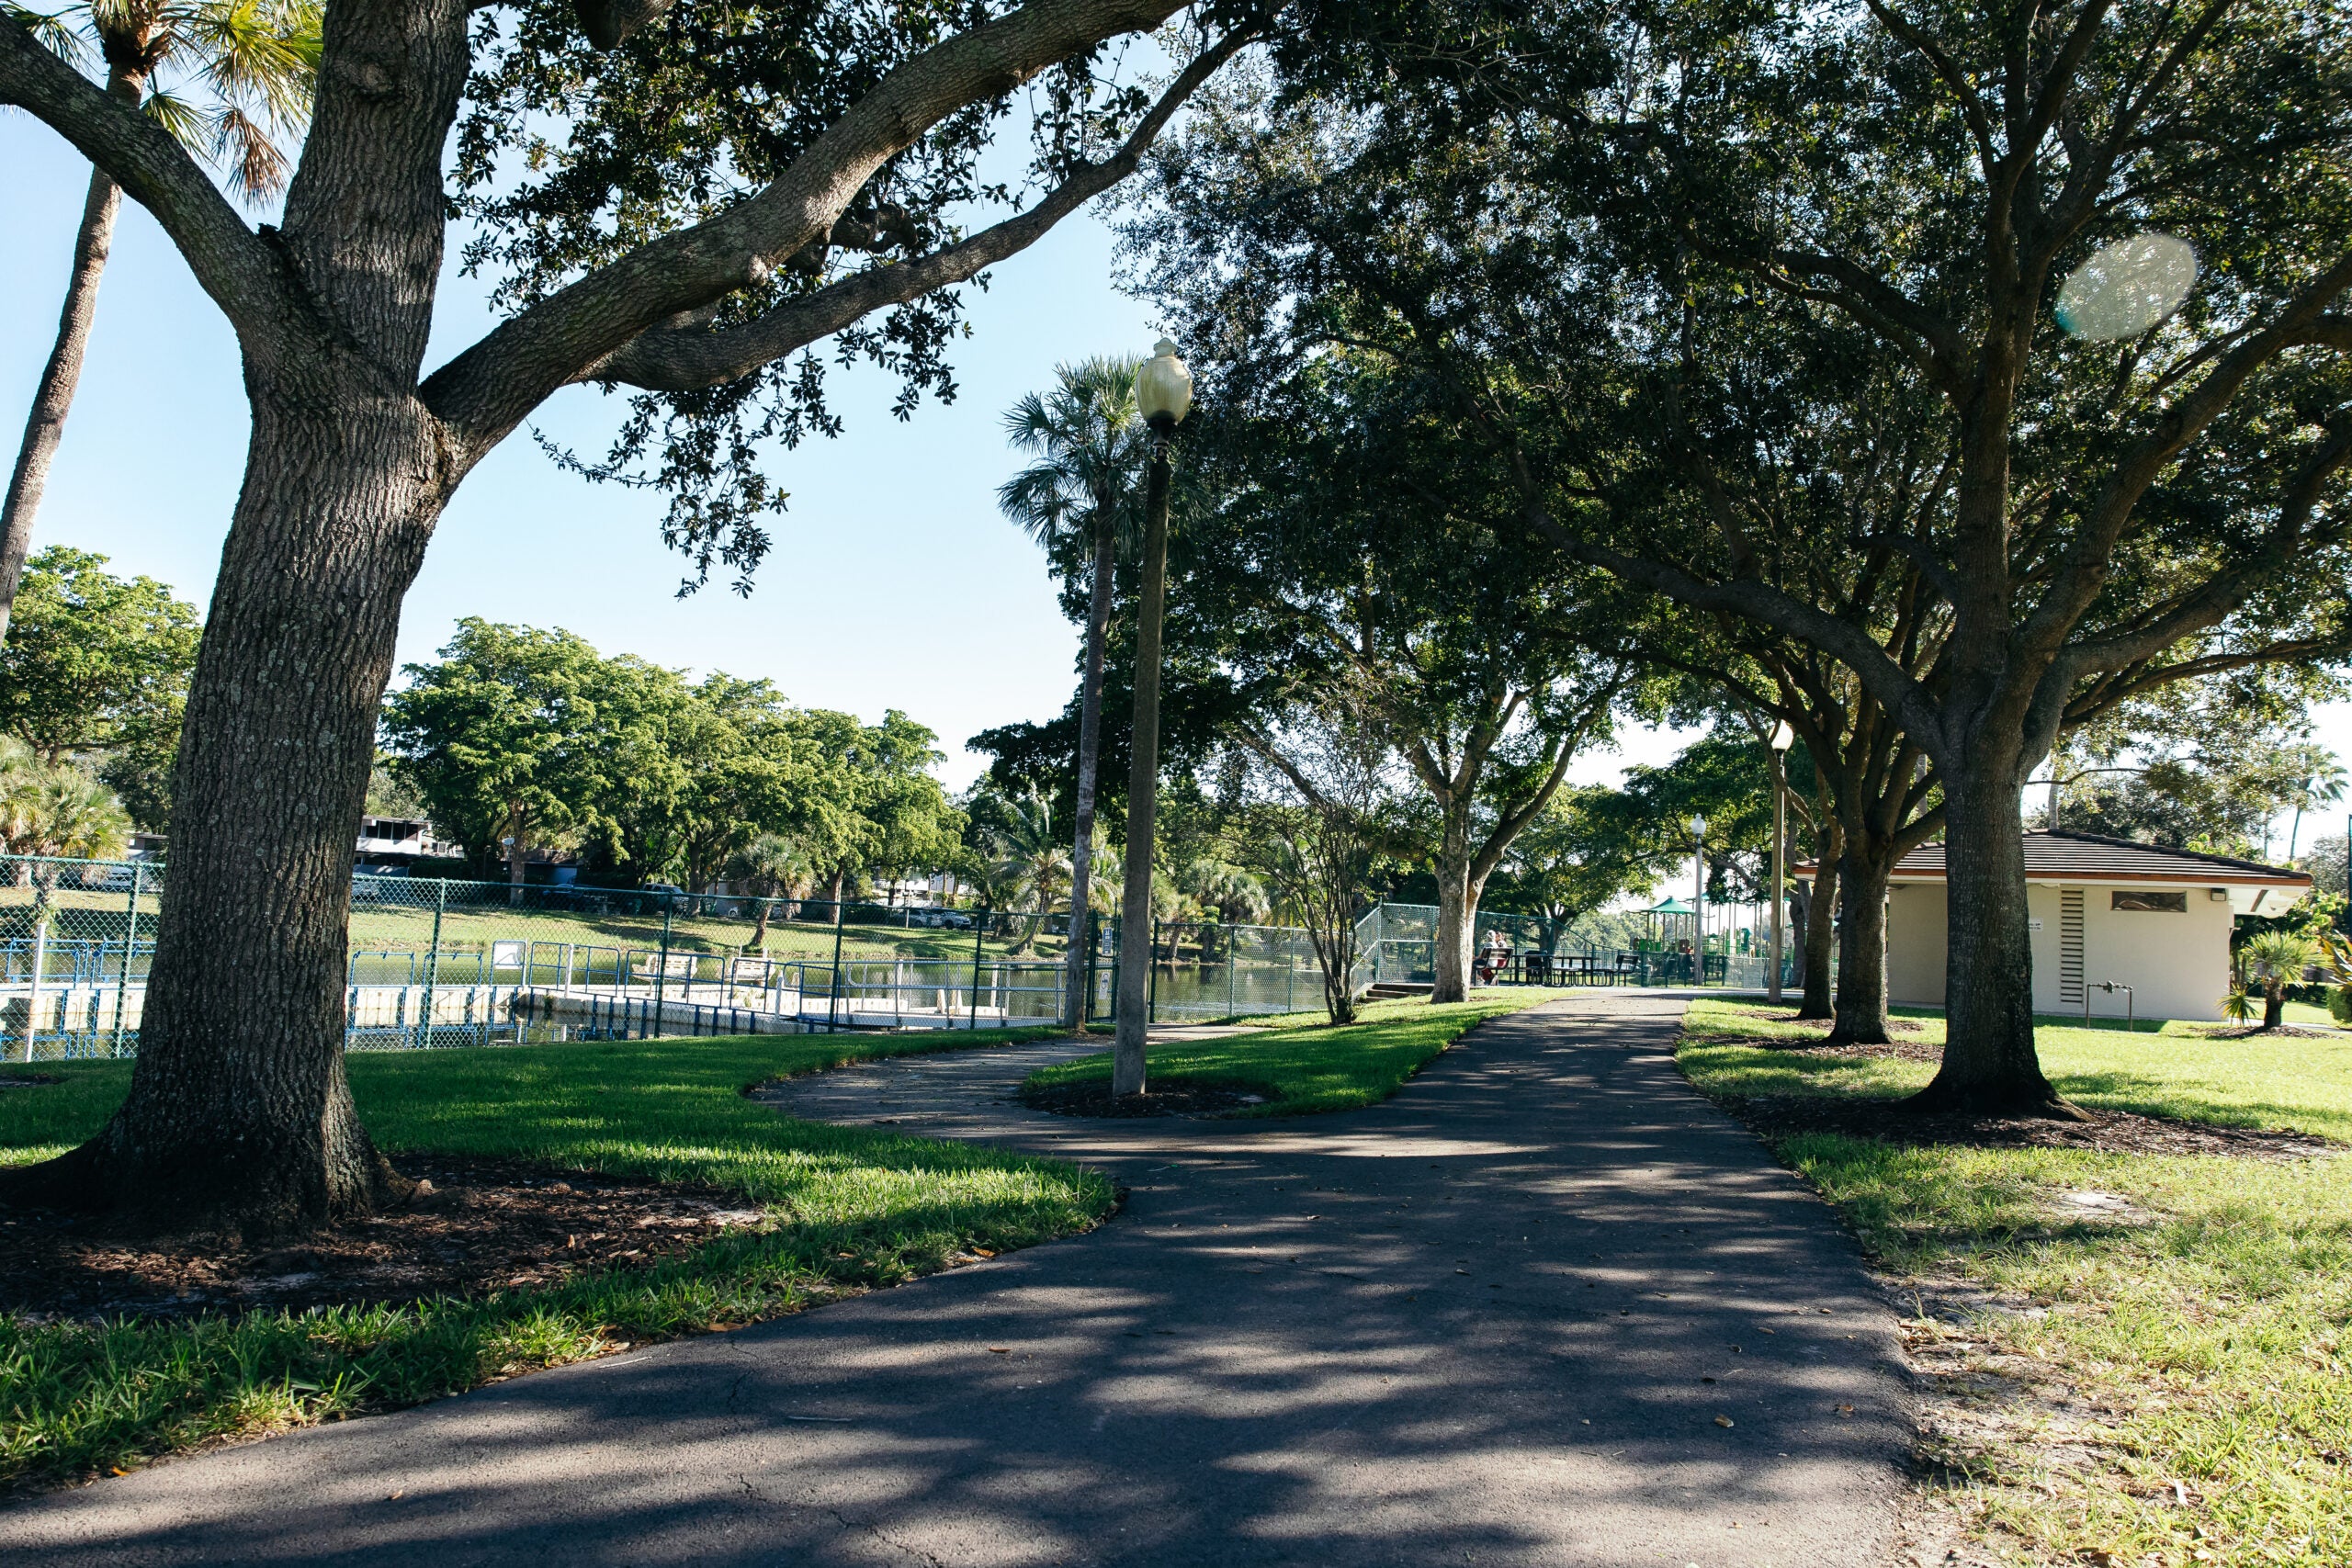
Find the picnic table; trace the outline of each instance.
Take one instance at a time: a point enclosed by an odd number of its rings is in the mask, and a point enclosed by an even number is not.
[[[1611,955],[1594,953],[1545,954],[1538,951],[1517,955],[1518,975],[1521,983],[1535,985],[1586,985],[1612,983],[1622,972],[1622,967]]]

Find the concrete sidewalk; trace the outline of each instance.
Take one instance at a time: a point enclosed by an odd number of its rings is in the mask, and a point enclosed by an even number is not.
[[[1382,1107],[1291,1122],[1080,1122],[1028,1111],[1008,1097],[1032,1066],[1071,1052],[1066,1043],[910,1058],[793,1081],[775,1096],[789,1111],[1048,1151],[1105,1168],[1131,1189],[1124,1212],[1099,1231],[770,1325],[521,1379],[415,1411],[330,1427],[149,1470],[0,1513],[0,1555],[49,1563],[277,1563],[1310,1564],[1878,1565],[1889,1548],[1909,1420],[1890,1315],[1825,1207],[1683,1084],[1669,1057],[1679,1002],[1605,992],[1485,1024]]]

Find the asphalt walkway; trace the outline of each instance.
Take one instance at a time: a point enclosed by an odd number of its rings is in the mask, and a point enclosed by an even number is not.
[[[1001,1143],[1095,1164],[1130,1189],[1122,1213],[1098,1231],[778,1322],[521,1379],[428,1406],[173,1462],[0,1513],[0,1557],[69,1568],[96,1563],[893,1564],[1454,1564],[1877,1568],[1890,1549],[1908,1415],[1891,1317],[1826,1208],[1683,1084],[1669,1056],[1680,1000],[1622,994],[1577,998],[1484,1025],[1381,1107],[1291,1122],[1080,1122],[1026,1111],[1010,1090],[1060,1043],[910,1058],[794,1081],[772,1097],[790,1112]]]

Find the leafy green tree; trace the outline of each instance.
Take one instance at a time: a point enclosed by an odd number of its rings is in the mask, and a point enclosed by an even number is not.
[[[1571,927],[1629,895],[1647,895],[1680,852],[1628,806],[1624,793],[1601,785],[1567,785],[1559,790],[1511,845],[1487,900],[1497,911],[1532,915],[1539,920],[1541,952],[1550,956]]]
[[[407,1190],[364,1134],[339,1065],[352,846],[405,595],[442,512],[479,465],[550,396],[582,381],[650,395],[623,420],[613,468],[634,473],[643,453],[677,502],[666,526],[698,576],[716,558],[749,570],[779,495],[756,474],[763,453],[837,426],[822,398],[821,342],[901,373],[914,401],[948,387],[956,286],[1016,254],[1125,175],[1189,94],[1255,33],[1255,6],[1220,15],[1157,97],[1105,77],[1102,45],[1169,20],[1180,0],[668,7],[658,0],[535,0],[486,11],[447,1],[341,11],[322,38],[313,112],[278,224],[249,227],[195,162],[134,109],[83,79],[17,25],[0,26],[0,101],[30,111],[149,209],[235,333],[253,429],[175,774],[174,884],[160,923],[139,1058],[128,1096],[100,1134],[63,1159],[0,1174],[0,1188],[116,1213],[124,1224],[267,1234],[373,1211]],[[450,225],[473,228],[464,261],[489,273],[500,323],[426,373]],[[1014,94],[1036,85],[1035,178],[982,169]]]
[[[0,25],[28,28],[74,67],[102,66],[108,96],[141,112],[186,149],[220,171],[232,194],[257,204],[282,190],[288,164],[277,139],[300,133],[307,118],[320,51],[322,7],[318,0],[86,0],[50,14],[0,0]],[[43,370],[0,514],[0,637],[7,632],[47,477],[77,387],[120,202],[121,188],[103,168],[94,168],[78,231],[56,340]]]
[[[17,855],[74,858],[112,858],[121,854],[132,823],[115,795],[88,772],[70,761],[52,761],[12,737],[0,739],[0,849]]]
[[[2337,834],[2314,838],[2306,855],[2297,862],[2297,866],[2312,875],[2314,893],[2342,897],[2352,891],[2352,880],[2347,880],[2347,847],[2352,845],[2352,836]]]
[[[2155,685],[2265,661],[2340,657],[2351,635],[2344,483],[2352,446],[2341,300],[2352,276],[2352,80],[2341,15],[2288,0],[2244,0],[2213,7],[1985,8],[1954,0],[1924,8],[1742,13],[1680,6],[1577,33],[1575,6],[1526,6],[1480,71],[1464,72],[1435,44],[1326,73],[1322,96],[1293,87],[1207,112],[1157,185],[1160,209],[1137,237],[1158,254],[1152,282],[1190,335],[1247,344],[1252,366],[1347,346],[1442,385],[1486,439],[1532,537],[1701,613],[1748,621],[1841,663],[1935,771],[1951,871],[1948,1047],[1922,1105],[2067,1114],[2034,1055],[2019,791],[2059,734]],[[1797,488],[1868,480],[1847,457],[1804,476],[1802,443],[1759,454],[1739,412],[1778,385],[1798,406],[1848,407],[1879,386],[1921,400],[1942,499],[1897,532],[1789,527],[1774,502]],[[1823,548],[1847,553],[1851,581],[1875,556],[1900,562],[1934,613],[1903,617],[1883,595],[1830,600],[1793,563]],[[2184,239],[2206,263],[2197,288],[2159,288],[2141,240],[2153,232]],[[2061,289],[2070,276],[2118,284],[2092,310]],[[2105,307],[2151,299],[2157,306],[2110,333]],[[1720,352],[1726,333],[1787,344],[1766,355]],[[1788,475],[1778,488],[1726,479],[1763,466]]]
[[[1284,739],[1283,761],[1255,769],[1250,794],[1237,807],[1238,840],[1250,858],[1249,867],[1274,891],[1276,908],[1306,931],[1321,973],[1327,1014],[1333,1024],[1351,1023],[1356,1016],[1357,923],[1369,907],[1377,867],[1395,848],[1404,804],[1385,748],[1379,743],[1368,715],[1340,704],[1295,715]]]
[[[998,488],[999,508],[1056,558],[1082,544],[1088,553],[1088,607],[1080,682],[1073,834],[1069,880],[1073,932],[1091,903],[1096,792],[1101,748],[1103,669],[1119,542],[1141,538],[1142,477],[1148,456],[1148,435],[1136,408],[1135,386],[1139,356],[1100,356],[1057,368],[1057,386],[1048,393],[1027,393],[1005,416],[1006,432],[1012,447],[1037,459]],[[1073,940],[1067,953],[1064,1023],[1078,1028],[1084,999],[1083,944]]]
[[[877,725],[865,728],[849,759],[865,866],[890,878],[937,868],[952,862],[964,828],[962,818],[932,772],[945,758],[935,747],[936,734],[894,708]]]
[[[785,834],[765,831],[736,851],[727,863],[726,874],[730,886],[757,899],[754,931],[747,945],[751,949],[763,952],[775,899],[800,897],[815,882],[816,869],[799,840]]]
[[[433,822],[479,856],[503,851],[515,901],[520,902],[528,847],[593,824],[612,756],[598,741],[605,663],[592,646],[571,632],[512,626],[467,616],[435,663],[406,666],[407,683],[384,704],[382,731],[401,775],[422,795]]]
[[[1070,881],[1072,858],[1046,801],[1032,791],[1027,796],[1007,801],[990,834],[996,859],[992,886],[1008,900],[1002,908],[1046,910],[1060,901]]]
[[[2343,680],[2322,668],[2249,669],[2245,671],[2162,687],[2120,707],[2066,738],[2051,762],[2059,783],[2054,803],[2046,784],[2032,793],[2042,826],[2051,826],[2053,803],[2057,826],[2174,847],[2252,858],[2267,856],[2275,818],[2322,796],[2335,759],[2312,739],[2309,708],[2342,694]]]
[[[1225,416],[1204,439],[1203,487],[1217,499],[1198,519],[1182,591],[1199,622],[1214,626],[1235,690],[1256,695],[1257,711],[1235,718],[1228,732],[1277,770],[1289,768],[1280,729],[1289,712],[1340,701],[1363,713],[1416,781],[1427,804],[1426,848],[1438,882],[1434,1001],[1459,1001],[1469,985],[1477,911],[1484,889],[1518,834],[1543,811],[1580,749],[1609,735],[1615,709],[1636,682],[1627,628],[1640,606],[1599,572],[1579,581],[1523,570],[1510,512],[1464,463],[1481,464],[1484,447],[1464,445],[1446,420],[1428,418],[1417,385],[1334,355],[1314,360]],[[1314,786],[1302,773],[1291,782],[1304,795]]]
[[[168,586],[147,577],[120,579],[107,571],[105,556],[52,545],[28,562],[5,646],[0,646],[0,731],[28,744],[51,767],[70,757],[83,758],[118,790],[140,827],[164,831],[170,819],[169,773],[201,636],[195,606],[175,597]]]

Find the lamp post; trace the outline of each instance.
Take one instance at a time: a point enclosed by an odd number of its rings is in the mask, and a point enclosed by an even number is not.
[[[1770,967],[1768,978],[1768,1000],[1776,1006],[1783,1001],[1783,935],[1786,875],[1785,859],[1786,754],[1795,738],[1785,719],[1777,725],[1770,739],[1774,795],[1770,930]]]
[[[1694,926],[1692,985],[1704,986],[1704,889],[1706,878],[1706,864],[1704,851],[1705,822],[1703,817],[1694,817],[1690,825],[1694,845],[1694,893],[1692,907]]]
[[[1141,594],[1138,608],[1131,767],[1117,977],[1113,1089],[1114,1096],[1142,1093],[1145,1088],[1150,969],[1153,954],[1150,889],[1155,829],[1161,645],[1171,469],[1169,453],[1175,429],[1190,411],[1193,379],[1171,341],[1162,338],[1136,376],[1137,407],[1152,434],[1148,477]]]

